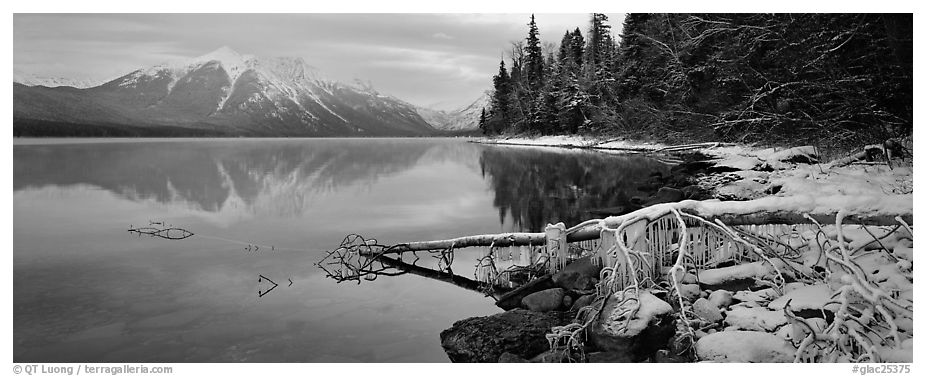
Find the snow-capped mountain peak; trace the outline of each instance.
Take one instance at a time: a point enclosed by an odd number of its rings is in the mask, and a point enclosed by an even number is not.
[[[318,70],[314,67],[308,64],[300,57],[276,57],[278,58],[260,59],[254,66],[263,71],[268,71],[279,78],[286,81],[297,82],[306,80],[313,81],[325,81],[320,76]]]
[[[177,125],[209,128],[221,124],[232,133],[239,132],[247,134],[334,135],[353,134],[376,135],[419,135],[435,131],[416,112],[410,104],[375,91],[370,84],[354,86],[322,78],[317,70],[298,57],[264,58],[241,54],[227,46],[200,56],[161,64],[137,70],[87,91],[85,95],[91,98],[113,118],[127,118],[140,123]]]
[[[14,70],[14,77],[13,82],[28,86],[62,87],[72,87],[82,89],[97,86],[102,82],[98,80],[71,78],[57,77],[50,77],[40,76],[19,71],[20,70]]]
[[[452,111],[446,111],[423,107],[417,107],[417,111],[429,124],[438,129],[447,130],[470,130],[478,128],[478,123],[483,109],[489,107],[490,92],[488,90],[470,104]]]

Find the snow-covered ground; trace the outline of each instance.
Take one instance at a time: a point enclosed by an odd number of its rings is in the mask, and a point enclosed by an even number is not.
[[[665,148],[667,145],[652,143],[639,143],[622,140],[603,140],[584,136],[574,135],[570,136],[564,135],[557,135],[555,136],[544,136],[532,138],[526,137],[494,138],[485,138],[477,139],[476,142],[490,144],[540,146],[563,147],[588,148],[606,150],[647,151],[653,151]]]
[[[716,165],[697,177],[700,185],[713,191],[719,199],[749,202],[686,201],[674,206],[702,215],[711,215],[710,207],[728,214],[738,207],[746,215],[757,211],[824,214],[839,219],[840,215],[888,213],[882,226],[811,224],[758,226],[741,230],[763,240],[768,253],[757,259],[726,267],[695,270],[702,292],[683,298],[693,304],[700,298],[696,312],[722,312],[699,317],[694,332],[699,360],[727,362],[790,362],[795,360],[821,362],[912,362],[913,315],[912,227],[893,217],[898,214],[912,213],[912,161],[838,163],[821,163],[814,147],[764,149],[738,145],[703,145],[698,151],[717,159]],[[484,143],[638,151],[658,151],[673,147],[656,144],[636,144],[624,141],[603,141],[577,136],[548,136],[544,137],[480,140]],[[708,295],[731,295],[731,303],[704,308]],[[755,281],[747,287],[731,287],[732,281]],[[661,203],[640,211],[659,211]],[[604,220],[618,223],[622,217],[612,217]]]

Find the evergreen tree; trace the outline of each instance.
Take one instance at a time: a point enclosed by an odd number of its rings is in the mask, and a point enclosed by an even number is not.
[[[493,77],[493,85],[494,91],[491,100],[491,112],[489,117],[486,122],[486,128],[489,133],[496,134],[505,131],[510,124],[511,106],[510,107],[511,79],[505,66],[504,59],[500,61],[498,74]]]
[[[481,115],[480,115],[478,123],[478,127],[482,132],[484,134],[488,135],[489,133],[488,129],[486,127],[487,124],[486,109],[483,107],[481,111]]]
[[[585,52],[585,40],[581,33],[580,29],[578,27],[572,32],[570,46],[571,47],[572,59],[577,67],[581,67],[583,60]]]
[[[543,57],[540,43],[538,27],[536,26],[534,15],[532,15],[529,25],[529,32],[525,48],[526,52],[525,73],[528,88],[533,92],[537,92],[543,84]]]

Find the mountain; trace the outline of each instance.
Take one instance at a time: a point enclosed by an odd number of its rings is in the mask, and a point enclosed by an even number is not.
[[[262,58],[240,54],[226,46],[201,57],[140,69],[98,86],[87,88],[28,86],[14,82],[14,135],[131,135],[160,136],[183,135],[274,136],[411,136],[432,134],[436,130],[423,120],[412,105],[376,91],[368,84],[350,85],[327,79],[300,58]]]
[[[474,130],[478,128],[479,119],[483,108],[488,108],[490,94],[487,92],[470,104],[461,108],[450,111],[437,110],[428,108],[420,107],[416,108],[419,115],[434,128],[446,131],[453,131]]]
[[[14,83],[18,83],[27,86],[63,87],[61,86],[72,87],[82,89],[97,86],[101,83],[98,81],[87,79],[76,79],[60,77],[51,77],[39,76],[14,70]]]

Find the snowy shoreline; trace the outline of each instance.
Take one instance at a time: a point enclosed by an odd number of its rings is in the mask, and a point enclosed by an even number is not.
[[[674,340],[649,361],[786,362],[912,362],[912,221],[912,214],[895,220],[892,214],[876,225],[842,224],[847,212],[862,211],[873,213],[912,213],[912,160],[845,163],[839,160],[822,163],[815,149],[809,146],[783,149],[761,148],[728,144],[702,144],[684,151],[697,151],[713,159],[697,173],[697,184],[722,201],[775,201],[775,208],[786,207],[795,213],[821,210],[821,204],[836,218],[828,223],[755,225],[730,231],[729,235],[750,237],[752,244],[760,244],[764,251],[747,251],[754,257],[732,256],[729,241],[696,230],[690,252],[701,252],[726,261],[682,268],[686,276],[669,291],[677,291],[651,304],[664,305],[663,299],[673,304],[678,325],[674,339],[690,336],[695,357],[671,355],[678,349]],[[472,141],[486,144],[590,149],[607,151],[648,152],[670,151],[675,148],[655,143],[635,144],[620,140],[602,140],[573,136],[550,136],[535,138],[481,139]],[[646,327],[656,318],[635,314],[628,318]],[[609,326],[610,309],[607,305],[595,325]],[[569,291],[569,286],[559,284],[557,288],[535,292],[548,295],[556,289]],[[549,307],[569,307],[565,300],[552,302]],[[533,361],[543,361],[556,354],[548,352]],[[586,277],[590,280],[598,276],[594,268]],[[673,275],[673,270],[662,270],[661,276]],[[610,334],[618,338],[627,338],[618,331]],[[616,351],[598,346],[598,351]],[[653,245],[636,244],[644,249]],[[527,295],[521,305],[532,299]]]

